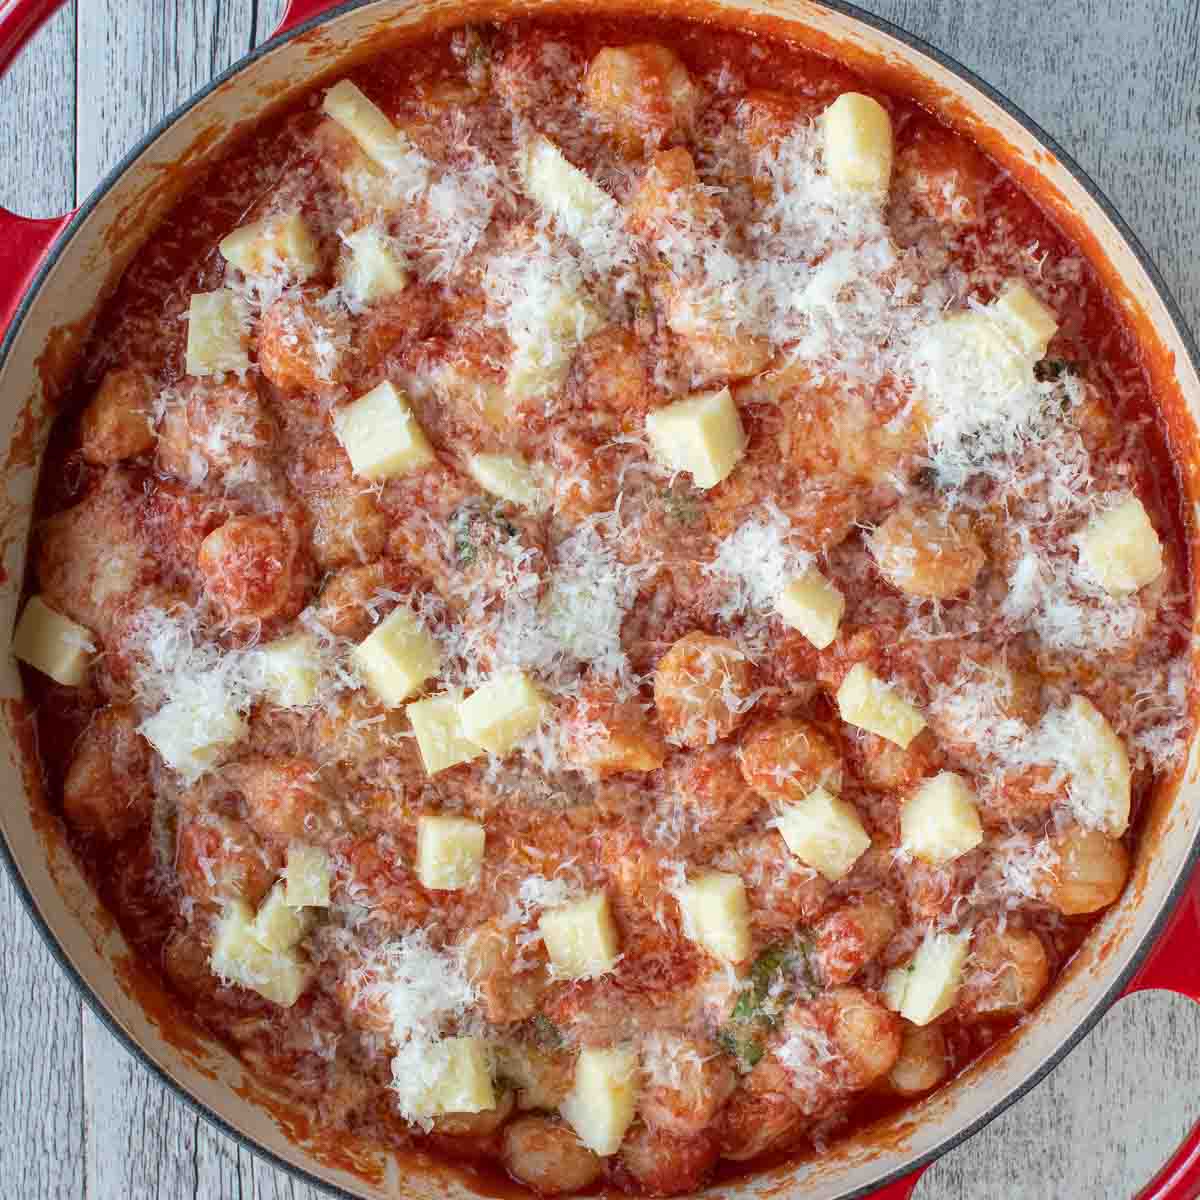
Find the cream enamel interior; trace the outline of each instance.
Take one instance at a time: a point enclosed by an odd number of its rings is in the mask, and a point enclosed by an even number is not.
[[[38,365],[58,330],[85,322],[111,281],[189,180],[184,165],[210,158],[242,124],[351,57],[360,57],[387,32],[463,19],[465,7],[442,0],[381,0],[363,5],[268,53],[221,84],[151,142],[73,230],[12,337],[0,374],[0,426],[5,444],[25,446],[31,428],[39,455],[49,428]],[[1042,1069],[1046,1061],[1105,1002],[1158,922],[1188,865],[1200,818],[1196,799],[1200,752],[1194,743],[1180,794],[1161,797],[1127,896],[1109,914],[1038,1017],[1004,1053],[888,1126],[839,1146],[817,1164],[786,1167],[721,1191],[724,1195],[794,1194],[820,1200],[856,1194],[962,1133]],[[0,825],[29,892],[62,952],[118,1025],[160,1068],[219,1118],[279,1158],[357,1196],[470,1196],[470,1188],[439,1170],[376,1156],[377,1184],[331,1166],[289,1138],[269,1111],[235,1092],[243,1077],[239,1063],[217,1046],[199,1063],[166,1041],[135,999],[125,991],[115,966],[125,949],[62,844],[40,832],[24,794],[32,780],[13,726],[22,689],[15,665],[7,655],[0,676],[6,723],[0,781],[10,799],[0,813]],[[987,131],[986,144],[1054,194],[1081,221],[1124,290],[1121,302],[1158,343],[1150,348],[1185,402],[1177,424],[1190,438],[1200,411],[1200,382],[1181,333],[1147,272],[1102,208],[1076,179],[1011,115],[952,71],[889,35],[805,0],[721,0],[720,20],[770,19],[860,61],[864,56],[950,102],[958,124]],[[0,539],[5,581],[0,588],[0,627],[12,631],[20,589],[36,468],[32,454],[9,452],[0,502]],[[1189,509],[1200,521],[1200,469],[1184,480]],[[560,7],[554,0],[526,0],[521,11]],[[687,5],[661,0],[661,8],[687,14]],[[478,15],[504,10],[471,6]]]

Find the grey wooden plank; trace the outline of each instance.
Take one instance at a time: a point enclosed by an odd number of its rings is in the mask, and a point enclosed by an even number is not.
[[[81,1000],[46,948],[6,876],[0,880],[0,1126],[0,1178],[18,1182],[19,1195],[35,1198],[84,1196],[84,1140],[81,1052]],[[74,205],[74,10],[70,4],[41,30],[0,83],[0,160],[6,168],[0,175],[0,205],[31,216],[56,215]]]
[[[250,48],[254,13],[250,0],[227,4],[214,0],[90,0],[79,11],[77,106],[80,122],[76,171],[78,194],[84,197],[147,130]]]
[[[55,963],[22,906],[6,874],[0,880],[0,1133],[0,1179],[18,1182],[16,1195],[42,1200],[84,1197],[84,1132],[81,1046],[81,1002],[75,989]]]
[[[223,1139],[121,1047],[89,1011],[84,1019],[83,1058],[85,1086],[85,1117],[88,1140],[86,1194],[92,1200],[173,1200],[182,1196],[232,1197],[238,1194],[236,1148],[230,1154]]]
[[[1129,1197],[1162,1166],[1200,1114],[1195,1047],[1200,1039],[1200,1008],[1183,998],[1154,993],[1123,1000],[1077,1050],[1032,1093],[971,1140],[935,1164],[917,1187],[914,1200],[975,1200],[1002,1195],[1007,1200],[1072,1200],[1076,1197]]]
[[[74,86],[75,72],[74,3],[70,3],[48,21],[17,59],[10,71],[0,79],[0,161],[5,165],[0,174],[0,205],[29,216],[53,216],[68,210],[74,205]]]

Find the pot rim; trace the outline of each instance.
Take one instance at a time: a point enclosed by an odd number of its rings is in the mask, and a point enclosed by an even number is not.
[[[1174,325],[1193,368],[1200,374],[1200,346],[1173,294],[1145,247],[1097,182],[1052,135],[1008,97],[954,57],[885,18],[868,12],[849,0],[814,0],[815,4],[882,32],[951,72],[996,105],[1047,148],[1108,218],[1139,264]],[[1197,830],[1176,880],[1127,964],[1102,995],[1093,999],[1071,1030],[1029,1076],[1003,1094],[974,1120],[876,1181],[845,1193],[842,1200],[863,1200],[927,1167],[979,1132],[1043,1081],[1096,1025],[1120,997],[1156,945],[1200,863],[1200,834]],[[138,1041],[123,1028],[69,958],[32,896],[5,834],[0,829],[0,862],[47,948],[94,1015],[123,1048],[188,1107],[242,1147],[299,1180],[331,1196],[356,1200],[352,1193],[287,1160],[226,1120],[151,1057]],[[41,288],[71,239],[111,189],[161,134],[178,122],[219,87],[289,41],[375,0],[345,0],[251,49],[160,120],[111,168],[60,230],[17,305],[0,347],[0,374],[21,326],[37,301]]]

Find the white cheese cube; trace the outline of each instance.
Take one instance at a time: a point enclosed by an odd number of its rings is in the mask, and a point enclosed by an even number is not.
[[[1129,826],[1131,795],[1131,767],[1126,747],[1102,713],[1085,697],[1076,694],[1054,722],[1056,734],[1062,737],[1064,743],[1055,758],[1057,762],[1067,764],[1071,776],[1069,790],[1070,805],[1079,823],[1087,828],[1101,830],[1114,838],[1122,836]]]
[[[454,1113],[477,1113],[494,1109],[496,1102],[486,1043],[480,1037],[448,1037],[422,1049],[421,1081],[405,1080],[404,1087],[406,1116],[419,1119]]]
[[[547,285],[539,313],[540,323],[536,328],[519,331],[514,339],[514,349],[505,385],[507,406],[543,398],[556,392],[565,380],[576,347],[603,325],[603,318],[589,299],[576,288],[564,283],[554,283]]]
[[[863,663],[855,665],[847,675],[836,696],[841,718],[848,723],[883,737],[905,749],[927,724],[921,713]]]
[[[727,387],[718,391],[700,394],[681,400],[649,413],[645,420],[645,428],[655,458],[669,470],[690,472],[696,486],[703,489],[711,488],[728,476],[745,453],[746,436],[730,391]]]
[[[343,287],[351,299],[359,305],[366,305],[402,292],[407,286],[409,279],[402,262],[394,250],[391,241],[378,230],[368,227],[356,231],[344,238],[347,254],[341,273]]]
[[[1087,573],[1108,592],[1115,595],[1130,595],[1157,578],[1164,568],[1161,543],[1140,499],[1130,495],[1113,507],[1092,517],[1078,536],[1079,558]]]
[[[976,804],[976,797],[964,778],[956,773],[945,771],[926,781],[902,805],[900,816],[902,848],[923,861],[937,866],[950,862],[978,846],[983,841],[983,831]]]
[[[307,634],[295,634],[265,645],[258,652],[258,663],[261,673],[263,694],[280,707],[295,708],[310,704],[316,697],[320,675],[320,649],[314,636]]]
[[[477,757],[484,752],[463,734],[459,712],[460,696],[453,694],[446,693],[408,704],[406,713],[416,738],[424,766],[428,774],[433,775]]]
[[[799,632],[817,649],[827,648],[835,639],[845,608],[845,599],[840,590],[813,568],[803,575],[793,580],[776,600],[776,610],[786,624]]]
[[[33,596],[27,603],[13,635],[12,651],[15,656],[64,686],[79,686],[86,677],[92,657],[96,649],[89,630],[64,616],[48,605],[38,596]]]
[[[871,840],[853,806],[822,787],[818,787],[800,803],[784,805],[774,823],[790,852],[800,861],[816,870],[830,882],[836,882],[847,874],[861,855],[871,846]]]
[[[1035,359],[1021,349],[1015,335],[987,311],[973,310],[954,314],[929,329],[926,346],[935,358],[942,357],[944,372],[966,371],[966,376],[986,391],[984,413],[1003,413],[1009,395],[1016,390],[1027,391],[1035,386],[1033,366]]]
[[[885,194],[889,188],[893,161],[893,138],[891,120],[886,110],[874,98],[851,92],[840,95],[824,112],[820,122],[823,139],[824,166],[829,177],[841,190]]]
[[[899,1012],[903,1004],[909,978],[909,966],[900,966],[887,971],[883,980],[881,991],[885,1005],[893,1012]]]
[[[523,672],[506,672],[492,678],[459,704],[459,717],[463,733],[468,740],[494,754],[505,755],[521,740],[536,729],[546,714],[548,705],[542,693]]]
[[[1058,323],[1054,312],[1037,297],[1023,281],[1015,280],[1007,283],[989,309],[993,317],[1017,343],[1023,353],[1036,361],[1044,358],[1049,343],[1057,331]]]
[[[889,978],[884,998],[898,1003],[898,1011],[903,1018],[918,1026],[927,1025],[952,1007],[956,999],[961,981],[963,967],[969,952],[971,932],[927,934],[910,964],[893,979]]]
[[[389,382],[385,381],[350,404],[333,411],[333,421],[336,435],[348,454],[354,473],[368,479],[390,479],[418,470],[437,461],[425,433],[417,422],[405,397]]]
[[[293,951],[277,952],[262,945],[254,935],[253,925],[254,917],[248,905],[239,900],[228,905],[217,926],[210,963],[212,971],[224,981],[251,989],[274,1003],[288,1008],[295,1004],[311,977],[311,970]]]
[[[193,782],[218,763],[224,751],[245,736],[248,727],[236,707],[232,704],[217,680],[201,680],[194,690],[165,704],[157,713],[140,724],[140,732],[158,752],[166,764],[181,775],[187,783]]]
[[[591,978],[613,970],[619,951],[618,936],[605,892],[596,892],[569,904],[544,912],[539,919],[538,927],[556,975],[565,978]]]
[[[685,934],[719,960],[734,963],[745,961],[751,953],[750,912],[744,884],[738,875],[709,870],[687,884],[676,894],[682,912]]]
[[[311,927],[313,917],[302,908],[290,905],[286,898],[286,883],[280,882],[274,885],[262,903],[254,919],[252,930],[253,935],[260,944],[273,951],[287,951],[295,947],[303,938]]]
[[[478,485],[494,496],[535,512],[545,507],[545,496],[537,474],[521,455],[476,454],[469,457],[467,461],[468,472]]]
[[[430,890],[457,890],[478,885],[483,860],[486,836],[484,827],[476,822],[456,817],[438,816],[421,816],[418,821],[417,840],[417,875],[421,885]]]
[[[428,679],[437,675],[441,669],[441,652],[436,642],[413,613],[401,606],[388,615],[370,635],[351,652],[352,660],[364,679],[368,690],[387,707],[397,707],[419,690]]]
[[[349,133],[368,156],[381,167],[392,171],[401,167],[412,153],[412,148],[407,138],[399,132],[386,115],[349,80],[342,80],[327,91],[322,104],[323,111]]]
[[[538,135],[530,143],[521,158],[522,176],[527,192],[551,216],[567,235],[578,238],[597,218],[616,214],[616,202],[585,174],[566,159],[556,145],[544,136]]]
[[[321,261],[317,245],[303,217],[298,212],[283,216],[270,217],[238,228],[219,243],[219,251],[228,262],[246,275],[265,275],[279,271],[295,280],[305,281],[320,271]]]
[[[294,908],[324,908],[330,906],[333,866],[329,855],[324,849],[293,840],[288,846],[284,898],[287,904]]]
[[[638,1054],[629,1048],[616,1047],[605,1049],[584,1048],[576,1060],[573,1086],[560,1107],[561,1114],[586,1146],[599,1156],[615,1155],[633,1119],[639,1091]]]
[[[283,890],[283,899],[294,908],[328,908],[330,903],[330,892],[334,878],[334,864],[327,853],[318,846],[311,846],[301,841],[292,841],[288,846],[287,883]]]
[[[194,376],[220,375],[228,372],[242,372],[248,369],[247,332],[242,305],[231,290],[222,289],[214,292],[194,294],[190,297],[185,365],[186,374]]]

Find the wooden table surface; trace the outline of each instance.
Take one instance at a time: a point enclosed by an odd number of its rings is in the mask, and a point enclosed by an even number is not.
[[[1200,326],[1200,4],[1195,0],[861,0],[864,7],[931,41],[998,87],[1057,137],[1101,185],[1151,252],[1194,330]],[[4,878],[0,880],[0,1178],[4,1196],[46,1200],[139,1200],[315,1199],[322,1194],[277,1171],[211,1128],[138,1065],[91,1014],[61,974]],[[0,203],[30,215],[53,215],[77,205],[149,126],[272,31],[283,0],[74,0],[44,29],[0,87]],[[1120,1200],[1149,1178],[1200,1112],[1200,1009],[1175,996],[1144,994],[1121,1003],[1049,1079],[981,1133],[934,1165],[917,1187],[916,1200]]]

